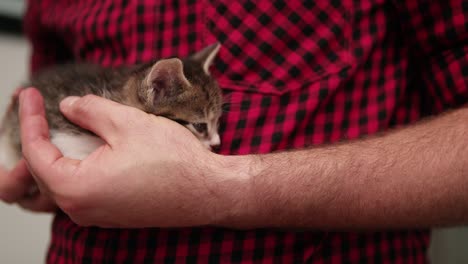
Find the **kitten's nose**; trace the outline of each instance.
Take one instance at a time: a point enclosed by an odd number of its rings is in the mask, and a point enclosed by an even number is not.
[[[209,142],[210,147],[214,147],[215,148],[219,146],[220,144],[220,138],[218,134],[214,134],[216,135],[212,135]]]

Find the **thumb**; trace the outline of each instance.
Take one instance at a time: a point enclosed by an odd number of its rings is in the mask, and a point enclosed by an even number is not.
[[[76,97],[74,96],[68,97],[61,101],[60,105],[60,109],[66,118],[77,125],[94,133],[111,145],[116,142],[117,136],[122,134],[124,128],[128,126],[128,120],[132,115],[136,109],[122,105],[113,101],[109,100],[93,95],[87,95],[83,97]]]

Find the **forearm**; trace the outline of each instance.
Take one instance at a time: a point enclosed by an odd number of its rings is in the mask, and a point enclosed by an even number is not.
[[[233,167],[239,168],[236,173],[249,176],[248,186],[243,193],[239,193],[240,205],[223,224],[233,226],[263,227],[267,226],[324,229],[354,229],[416,227],[425,227],[468,223],[468,175],[467,171],[468,141],[468,109],[460,109],[428,121],[362,140],[305,150],[262,155],[226,157],[227,162]]]

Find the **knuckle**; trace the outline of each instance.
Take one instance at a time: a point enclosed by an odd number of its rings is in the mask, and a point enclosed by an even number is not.
[[[119,111],[119,114],[113,115],[109,115],[108,120],[108,124],[112,129],[113,131],[117,131],[120,133],[126,134],[130,133],[137,128],[139,123],[141,123],[140,121],[141,116],[138,115],[139,113],[129,108],[122,108],[122,111]]]
[[[120,115],[109,115],[107,119],[108,123],[112,130],[117,130],[121,125],[126,123],[126,117],[125,113],[121,113]]]
[[[93,108],[94,104],[95,105],[97,98],[97,96],[88,94],[80,98],[74,105],[74,111],[78,114],[82,114],[87,113],[89,109]]]
[[[92,111],[95,107],[97,99],[97,96],[88,94],[82,97],[75,102],[71,108],[70,111],[74,116],[82,118],[88,118]]]

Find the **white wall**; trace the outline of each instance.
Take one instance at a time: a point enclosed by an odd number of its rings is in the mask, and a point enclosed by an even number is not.
[[[49,234],[51,218],[49,215],[40,215],[28,213],[14,206],[10,206],[0,203],[0,264],[33,263],[43,263],[49,239]],[[29,53],[29,49],[25,40],[18,38],[4,36],[0,34],[0,113],[3,113],[11,93],[27,76],[27,65]],[[468,263],[468,228],[459,228],[455,229],[439,230],[434,233],[430,255],[434,264],[449,264]]]
[[[0,264],[44,263],[46,250],[49,240],[49,236],[51,219],[50,215],[28,213],[20,209],[16,206],[8,205],[0,202]],[[2,117],[11,93],[26,78],[29,49],[27,44],[23,39],[6,36],[0,34],[0,114]]]
[[[441,229],[433,231],[431,247],[429,254],[431,258],[432,264],[464,264],[468,263],[468,227],[459,228]]]

